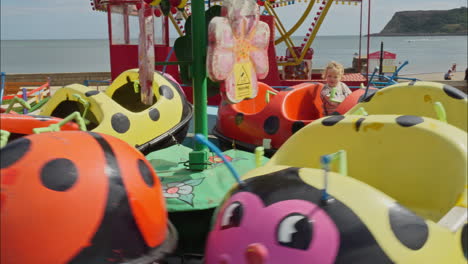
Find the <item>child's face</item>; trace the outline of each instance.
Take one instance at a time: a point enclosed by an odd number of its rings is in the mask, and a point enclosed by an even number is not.
[[[326,81],[329,86],[334,87],[341,81],[341,77],[342,77],[339,72],[333,69],[331,69],[327,71],[326,76]]]

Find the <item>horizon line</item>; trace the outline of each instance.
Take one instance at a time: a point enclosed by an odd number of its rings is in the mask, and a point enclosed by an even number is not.
[[[14,38],[8,39],[0,38],[1,41],[19,41],[38,40],[108,40],[108,38],[36,38],[28,39],[18,38]],[[338,36],[343,37],[341,36],[352,37],[359,37],[359,35],[341,35],[337,34],[331,35],[325,34],[323,35],[317,35],[317,37],[333,37]],[[294,35],[291,37],[307,37],[304,35]],[[130,39],[135,40],[139,38],[137,37],[133,38]],[[175,37],[173,38],[169,38],[172,39],[176,39],[179,37]],[[371,35],[374,34],[379,34],[377,33],[371,33]],[[366,35],[362,35],[362,37],[366,37]]]

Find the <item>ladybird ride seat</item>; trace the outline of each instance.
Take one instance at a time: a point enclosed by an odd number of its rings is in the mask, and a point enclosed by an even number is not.
[[[124,72],[116,78],[104,93],[89,88],[78,84],[72,84],[58,90],[50,100],[42,109],[41,114],[65,118],[64,117],[75,111],[79,111],[88,122],[87,126],[88,130],[112,135],[121,139],[134,146],[145,154],[183,141],[188,130],[189,122],[192,116],[192,107],[186,99],[179,85],[165,75],[155,72],[153,85],[154,103],[150,107],[141,103],[139,86],[137,82],[139,77],[137,68]]]
[[[217,124],[212,133],[229,147],[233,142],[242,149],[252,151],[258,146],[264,146],[267,155],[271,155],[293,134],[305,125],[309,123],[313,120],[323,116],[320,94],[323,85],[316,83],[304,83],[279,91],[263,83],[259,82],[259,87],[257,96],[252,99],[244,100],[236,104],[230,104],[222,103],[219,108]]]
[[[467,95],[461,91],[451,86],[433,82],[427,82],[417,81],[415,82],[403,83],[390,86],[369,94],[366,99],[349,110],[346,115],[351,114],[361,107],[370,115],[387,114],[410,115],[423,116],[438,119],[437,113],[434,106],[435,102],[440,102],[445,110],[448,123],[461,129],[467,132],[467,108],[468,106]]]

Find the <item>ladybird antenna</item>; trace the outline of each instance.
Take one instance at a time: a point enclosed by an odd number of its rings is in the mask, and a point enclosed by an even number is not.
[[[241,180],[239,175],[232,165],[225,157],[222,153],[220,149],[208,140],[204,135],[197,133],[195,136],[195,140],[205,145],[212,151],[220,158],[221,158],[228,168],[235,179],[238,183],[241,186],[244,182]]]
[[[321,201],[326,203],[328,200],[330,196],[327,191],[328,187],[328,177],[329,167],[331,160],[332,159],[330,155],[324,155],[320,157],[320,161],[324,170],[324,187],[322,191]]]
[[[339,172],[342,175],[348,175],[347,162],[347,152],[344,150],[339,150],[339,151],[331,154],[325,155],[320,156],[320,162],[324,171],[324,188],[322,191],[321,202],[324,204],[328,203],[331,197],[328,193],[327,188],[328,190],[328,173],[330,170],[330,163],[335,160],[338,160]]]

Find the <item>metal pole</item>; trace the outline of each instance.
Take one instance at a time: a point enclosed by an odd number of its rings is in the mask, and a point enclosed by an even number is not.
[[[362,6],[362,2],[361,0],[360,9],[360,25],[359,42],[359,49],[358,66],[358,72],[361,73],[362,58],[361,57],[361,51],[362,33],[362,14],[363,10]]]
[[[124,36],[124,44],[130,44],[130,37],[129,20],[129,9],[128,5],[123,5],[123,18]]]
[[[113,51],[112,53],[113,40],[112,33],[113,35],[112,29],[113,31],[112,24],[112,6],[113,5],[109,4],[107,6],[107,13],[108,31],[109,47],[108,52],[109,50],[110,61],[111,75],[111,79],[113,80],[115,72],[113,72],[112,61],[112,57]]]
[[[193,78],[192,83],[193,91],[194,113],[194,126],[196,134],[201,134],[206,137],[208,136],[207,127],[207,86],[206,59],[206,51],[207,43],[205,23],[205,5],[204,0],[192,0],[192,45],[193,63],[192,67],[193,71]],[[191,170],[202,170],[207,168],[208,152],[206,145],[196,141],[194,149],[189,155],[189,166]]]
[[[367,76],[369,76],[369,63],[370,45],[370,23],[371,5],[371,0],[369,0],[368,3],[368,26],[367,43]]]
[[[112,8],[111,10],[112,5],[110,4],[108,5],[107,6],[107,16],[108,28],[109,46],[109,52],[111,49],[111,47],[113,43],[112,38]]]
[[[166,47],[168,47],[170,46],[169,29],[169,20],[168,16],[163,16],[164,18],[162,19],[163,23],[162,24],[163,30],[163,34],[164,38],[163,42]]]
[[[1,72],[1,79],[0,96],[0,105],[1,105],[3,101],[3,97],[5,88],[5,76],[6,76],[5,72]]]
[[[381,42],[380,56],[379,67],[379,75],[382,75],[383,73],[383,64],[384,48],[384,44],[382,40]]]

